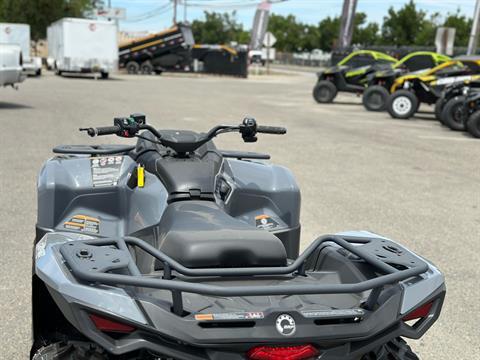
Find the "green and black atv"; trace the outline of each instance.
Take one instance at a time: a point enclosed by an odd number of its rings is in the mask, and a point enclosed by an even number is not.
[[[391,67],[373,72],[367,75],[367,83],[368,87],[363,93],[362,102],[365,108],[370,111],[384,111],[386,106],[389,95],[389,91],[397,78],[408,73],[415,74],[420,74],[446,62],[451,60],[450,57],[433,52],[423,51],[411,53],[405,56],[397,62]]]
[[[382,69],[388,69],[398,61],[394,58],[381,52],[366,50],[359,50],[351,53],[334,66],[330,67],[323,71],[317,73],[318,80],[313,90],[313,97],[319,103],[329,103],[333,101],[339,91],[341,92],[360,93],[365,90],[367,83],[367,75],[378,71]]]
[[[449,61],[448,61],[426,72],[419,74],[412,74],[404,75],[396,79],[390,90],[390,94],[388,98],[386,109],[393,118],[407,119],[413,116],[418,109],[421,103],[433,105],[441,98],[443,90],[449,85],[457,83],[465,83],[480,80],[480,56],[461,56]]]

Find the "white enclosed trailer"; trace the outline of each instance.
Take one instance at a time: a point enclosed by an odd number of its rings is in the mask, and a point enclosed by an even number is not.
[[[9,86],[7,85],[15,86],[15,84],[22,82],[25,78],[25,77],[22,71],[22,62],[21,49],[19,45],[15,44],[6,44],[0,42],[0,86]]]
[[[28,24],[12,23],[0,23],[0,43],[9,44],[15,44],[21,47],[23,62],[23,70],[27,73],[37,75],[41,75],[42,63],[41,58],[31,56],[30,49],[31,51],[31,42],[30,27]]]
[[[118,55],[117,28],[114,22],[110,21],[70,18],[64,18],[51,24],[47,29],[48,47],[49,57],[54,60],[54,67],[58,75],[69,72],[80,73],[101,73],[103,78],[108,78],[109,73],[116,70],[118,65]]]

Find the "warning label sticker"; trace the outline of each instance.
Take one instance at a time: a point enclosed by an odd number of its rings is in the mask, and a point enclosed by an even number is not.
[[[120,174],[120,170],[123,160],[123,156],[113,156],[109,157],[97,157],[91,159],[92,181],[94,187],[117,186],[118,180]]]
[[[279,224],[273,219],[270,216],[266,215],[260,215],[255,217],[256,225],[257,228],[261,228],[267,230],[276,228]]]
[[[84,215],[75,215],[64,223],[64,228],[77,231],[95,233],[99,233],[99,229],[100,221],[99,219]]]

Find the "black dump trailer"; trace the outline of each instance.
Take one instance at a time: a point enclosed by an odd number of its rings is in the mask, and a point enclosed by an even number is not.
[[[194,62],[200,64],[200,68],[199,70],[205,73],[213,74],[237,76],[246,78],[248,75],[248,54],[247,50],[239,50],[223,45],[194,45],[192,48],[192,58]],[[198,66],[194,66],[195,69]]]
[[[143,73],[142,74],[160,73],[165,70],[174,71],[189,71],[191,64],[191,48],[194,44],[193,34],[190,26],[182,24],[179,24],[167,30],[122,44],[119,48],[119,68],[125,68],[129,74]]]

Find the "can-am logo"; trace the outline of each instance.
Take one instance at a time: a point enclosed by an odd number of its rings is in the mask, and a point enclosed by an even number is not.
[[[96,29],[96,25],[94,23],[90,23],[89,26],[90,31],[95,31]]]
[[[276,324],[276,328],[278,332],[282,335],[287,336],[292,336],[296,331],[296,326],[295,321],[292,316],[291,316],[287,314],[282,314],[277,317]]]

